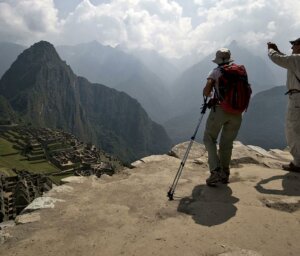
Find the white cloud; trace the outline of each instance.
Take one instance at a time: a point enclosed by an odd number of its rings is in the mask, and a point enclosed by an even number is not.
[[[203,23],[199,24],[193,32],[193,38],[204,38],[211,42],[212,49],[219,44],[220,46],[228,44],[230,41],[235,40],[255,49],[259,46],[264,51],[266,42],[275,40],[286,47],[288,47],[287,41],[299,32],[300,9],[299,5],[295,1],[261,0],[231,0],[209,1],[215,3],[208,8],[205,1],[195,0],[195,3],[199,4],[198,14],[204,18]],[[294,28],[290,27],[293,23]]]
[[[201,52],[208,53],[235,40],[254,49],[261,48],[264,52],[266,41],[276,41],[287,51],[289,47],[288,40],[300,37],[300,6],[299,1],[285,0],[195,0],[186,4],[181,0],[118,0],[104,1],[82,0],[69,15],[64,15],[65,19],[59,20],[57,11],[52,0],[6,0],[0,2],[0,32],[1,40],[24,42],[33,42],[42,38],[47,39],[56,44],[60,43],[73,44],[94,40],[114,46],[120,44],[133,48],[139,47],[143,48],[154,49],[166,55],[173,56],[182,56],[190,53]],[[198,8],[197,12],[190,11]],[[186,17],[188,12],[191,17]],[[189,8],[186,12],[183,8]]]
[[[58,32],[59,26],[57,15],[57,11],[54,7],[53,0],[11,0],[9,1],[0,2],[0,33],[1,39],[7,41],[11,40],[24,43],[32,41],[44,36],[49,36],[50,34],[54,34]]]
[[[163,53],[171,55],[177,55],[179,51],[186,51],[184,41],[188,32],[192,29],[190,19],[182,17],[182,9],[175,1],[159,0],[115,0],[110,3],[102,4],[95,6],[89,1],[85,0],[66,18],[65,22],[64,33],[67,37],[67,40],[77,44],[83,40],[88,41],[95,39],[103,43],[112,45],[123,44],[130,48],[136,48],[138,47],[158,50]]]

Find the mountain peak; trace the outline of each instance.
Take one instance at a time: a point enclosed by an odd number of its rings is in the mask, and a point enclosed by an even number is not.
[[[8,98],[11,98],[15,96],[17,92],[24,91],[38,84],[44,84],[44,83],[40,81],[38,83],[37,80],[45,77],[45,75],[39,75],[42,69],[47,73],[45,70],[52,69],[57,69],[57,70],[61,68],[66,69],[67,67],[63,61],[60,58],[53,45],[48,42],[44,41],[39,42],[34,44],[29,48],[23,51],[3,76],[0,81],[0,94],[1,94]]]
[[[237,47],[238,45],[237,41],[235,40],[231,41],[231,43],[229,45],[229,47]]]
[[[46,41],[41,41],[34,44],[20,55],[19,58],[22,59],[35,62],[41,62],[56,61],[60,61],[60,58],[52,44]]]
[[[42,40],[38,42],[37,42],[32,45],[32,47],[43,47],[54,48],[54,46],[50,43],[47,41]]]

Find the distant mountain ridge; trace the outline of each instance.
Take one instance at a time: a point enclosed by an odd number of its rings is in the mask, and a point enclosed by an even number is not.
[[[15,112],[11,107],[8,101],[1,95],[0,96],[0,125],[3,124],[11,124],[12,122],[16,122],[19,120],[18,116]]]
[[[96,41],[72,46],[55,46],[59,54],[72,68],[76,73],[85,77],[92,82],[104,84],[112,88],[125,92],[138,100],[153,120],[160,122],[165,121],[169,113],[168,104],[168,90],[163,81],[140,61],[132,55],[128,54],[117,48],[102,45]]]
[[[150,154],[165,152],[170,148],[171,143],[163,127],[153,122],[138,102],[126,94],[99,84],[93,84],[83,77],[77,77],[66,63],[61,60],[54,47],[48,42],[42,41],[35,44],[21,54],[4,75],[0,81],[0,93],[6,100],[14,111],[26,121],[38,126],[63,129],[72,133],[85,141],[90,141],[109,153],[114,154],[124,161],[131,161]]]
[[[258,145],[266,149],[272,149],[276,148],[283,149],[287,146],[285,135],[285,116],[287,105],[287,96],[283,94],[286,92],[286,86],[278,86],[258,93],[251,99],[251,103],[247,111],[244,115],[243,122],[238,137],[238,139],[245,144]]]
[[[175,62],[174,59],[167,59],[163,57],[155,51],[153,50],[136,50],[131,52],[135,57],[141,61],[144,65],[161,79],[167,87],[171,89],[172,85],[181,73],[181,68],[177,67]]]

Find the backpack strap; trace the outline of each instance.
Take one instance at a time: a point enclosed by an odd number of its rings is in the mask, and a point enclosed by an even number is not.
[[[224,99],[221,94],[219,88],[219,83],[218,85],[218,89],[216,85],[214,85],[214,94],[213,98],[215,99],[216,104],[219,103],[220,103],[220,101],[224,100]],[[227,63],[225,64],[219,65],[218,68],[221,74],[220,76],[223,76],[224,75],[226,71],[224,67],[225,66],[233,65],[228,63]],[[218,81],[219,79],[221,77],[218,77]]]

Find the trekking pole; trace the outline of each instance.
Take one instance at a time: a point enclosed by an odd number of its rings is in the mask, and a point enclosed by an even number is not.
[[[201,116],[198,123],[194,133],[192,137],[182,160],[180,164],[179,168],[175,177],[173,183],[168,192],[167,195],[168,196],[170,201],[175,199],[173,197],[173,196],[180,177],[182,172],[189,153],[196,136],[204,115],[208,106],[207,103],[207,97],[204,97],[204,102],[201,108]]]

